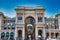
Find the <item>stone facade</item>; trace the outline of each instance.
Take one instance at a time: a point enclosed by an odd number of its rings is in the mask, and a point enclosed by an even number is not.
[[[16,14],[16,17],[15,18],[6,18],[3,14],[0,14],[1,16],[0,16],[0,39],[2,39],[2,37],[1,37],[2,35],[1,34],[2,32],[5,32],[6,33],[6,32],[9,32],[10,33],[13,32],[14,33],[14,38],[15,40],[19,40],[21,38],[22,40],[29,39],[32,40],[32,39],[35,39],[38,40],[38,39],[45,40],[46,39],[60,38],[60,14],[59,13],[55,17],[47,18],[47,17],[46,18],[44,16],[45,9],[43,7],[22,7],[22,6],[18,6],[15,8],[15,12],[16,12],[15,14]],[[9,27],[8,29],[5,29],[5,25],[10,24],[10,27],[12,24],[16,24],[14,25],[15,26],[15,28],[12,28],[10,29]],[[12,22],[13,19],[16,20]],[[9,38],[12,38],[9,36]],[[8,22],[6,22],[8,20]],[[10,19],[8,20],[8,19]],[[10,20],[10,21],[9,21]],[[13,27],[13,26],[12,27]],[[6,37],[6,36],[5,36]]]

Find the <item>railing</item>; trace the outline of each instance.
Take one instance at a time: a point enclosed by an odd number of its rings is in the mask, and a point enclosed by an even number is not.
[[[46,39],[49,40],[60,40],[60,38],[52,38],[50,39]]]
[[[13,38],[8,38],[4,37],[6,38],[1,38],[0,40],[16,40]]]
[[[47,30],[55,30],[60,31],[59,29],[44,29]]]
[[[9,38],[4,38],[0,39],[1,40],[30,40],[29,38],[25,39],[21,38],[17,37],[19,38],[14,39],[16,38],[11,38],[13,39]],[[51,39],[47,38],[47,39],[40,38],[36,39],[35,38],[31,39],[32,40],[60,40],[60,38],[49,38]]]
[[[31,39],[26,38],[28,39],[16,38],[17,39],[13,38],[14,39],[7,38],[4,38],[0,39],[1,40],[29,40]],[[40,38],[36,39],[34,39],[36,38],[30,40],[42,40],[44,40]]]
[[[16,40],[24,40],[22,38],[18,37],[17,36]]]

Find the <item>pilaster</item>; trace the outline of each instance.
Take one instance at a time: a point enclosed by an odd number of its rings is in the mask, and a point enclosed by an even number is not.
[[[36,26],[35,30],[36,28],[35,32],[35,36],[36,40],[38,40],[38,30]]]

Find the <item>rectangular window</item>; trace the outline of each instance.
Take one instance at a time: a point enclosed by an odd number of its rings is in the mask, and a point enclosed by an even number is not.
[[[22,22],[22,17],[18,17],[18,22]]]
[[[47,24],[45,28],[48,29],[49,29],[48,25]]]
[[[38,17],[38,22],[42,22],[42,17]]]
[[[22,20],[22,17],[18,17],[18,20]]]

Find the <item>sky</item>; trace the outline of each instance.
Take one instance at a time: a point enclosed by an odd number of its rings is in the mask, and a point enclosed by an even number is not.
[[[15,6],[32,6],[30,7],[35,6],[43,6],[45,9],[44,16],[47,17],[54,16],[58,13],[56,12],[60,12],[60,0],[0,0],[0,12],[3,12],[5,16],[14,17],[15,17],[15,10],[13,10],[17,7]]]

